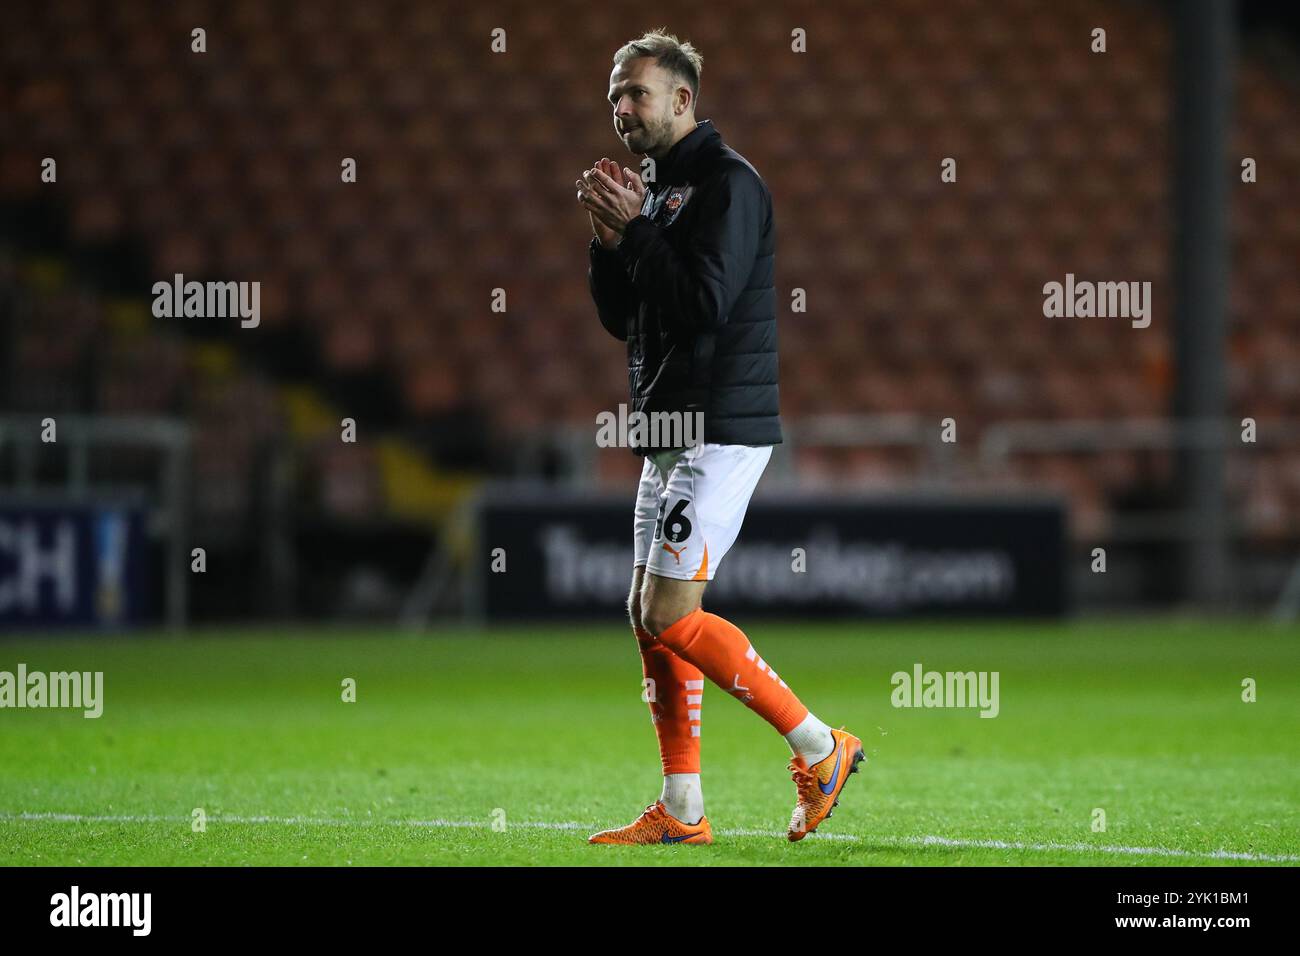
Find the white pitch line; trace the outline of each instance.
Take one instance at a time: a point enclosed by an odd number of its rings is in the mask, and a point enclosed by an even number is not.
[[[929,835],[906,837],[872,837],[869,842],[853,834],[819,833],[810,836],[818,841],[864,842],[873,847],[941,846],[959,849],[999,849],[1038,852],[1081,852],[1181,858],[1237,860],[1255,862],[1300,862],[1300,855],[1254,853],[1228,850],[1200,851],[1161,847],[1136,847],[1081,843],[1037,843],[984,839],[960,839]],[[273,816],[209,815],[208,822],[242,825],[272,824],[276,825],[361,826],[387,825],[432,828],[487,829],[493,824],[481,821],[438,819],[387,820],[368,818],[277,817]],[[0,812],[0,821],[29,822],[112,823],[190,823],[191,816],[139,815],[102,815],[47,812]],[[521,821],[507,823],[508,827],[554,830],[594,830],[598,825],[578,822]],[[785,837],[785,832],[743,828],[723,828],[716,831],[723,836]]]

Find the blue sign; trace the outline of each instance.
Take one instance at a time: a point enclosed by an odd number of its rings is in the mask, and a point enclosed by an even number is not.
[[[1066,611],[1066,512],[1058,500],[763,498],[752,501],[736,544],[720,564],[704,599],[709,609],[791,616],[891,617],[913,615],[1062,616]],[[514,491],[485,498],[479,514],[480,556],[475,572],[479,609],[490,618],[616,617],[623,612],[632,574],[633,498]],[[500,547],[508,558],[508,573],[494,573],[491,554]]]
[[[73,625],[114,627],[138,624],[146,612],[146,542],[140,509],[99,505],[37,506],[0,505],[0,628],[10,629]]]

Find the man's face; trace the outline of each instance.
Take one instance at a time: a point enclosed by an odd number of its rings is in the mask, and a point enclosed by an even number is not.
[[[617,66],[611,74],[608,100],[613,108],[616,133],[630,152],[658,156],[671,147],[673,139],[673,93],[677,85],[672,75],[660,68],[651,57],[638,57]]]

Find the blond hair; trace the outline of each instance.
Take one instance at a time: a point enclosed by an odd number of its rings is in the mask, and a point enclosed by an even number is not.
[[[688,85],[692,94],[692,109],[698,98],[703,55],[688,42],[682,42],[674,35],[666,32],[666,28],[647,32],[638,39],[629,41],[614,54],[613,60],[614,66],[620,66],[629,60],[642,57],[652,57],[660,68]]]

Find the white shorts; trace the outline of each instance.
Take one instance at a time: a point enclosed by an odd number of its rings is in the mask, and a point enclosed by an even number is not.
[[[634,521],[634,566],[644,566],[653,574],[674,579],[711,581],[719,564],[736,539],[753,492],[771,456],[773,447],[702,443],[683,450],[665,451],[646,455],[636,501]]]

